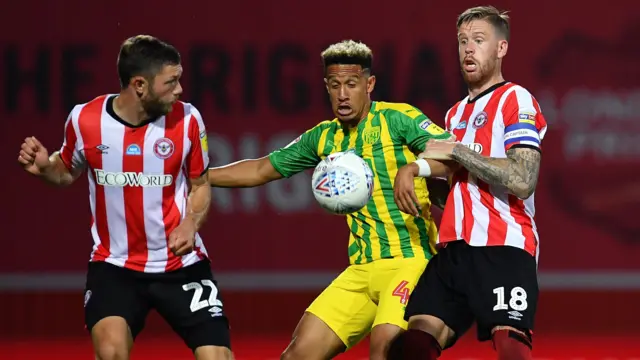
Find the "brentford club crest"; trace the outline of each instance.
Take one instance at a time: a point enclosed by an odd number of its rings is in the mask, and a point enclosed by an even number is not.
[[[477,129],[481,128],[482,127],[486,124],[488,120],[488,116],[486,112],[483,111],[476,116],[473,122],[473,127]]]
[[[154,144],[153,149],[154,153],[158,158],[162,159],[166,159],[170,157],[174,152],[175,147],[173,143],[170,139],[166,138],[159,138]]]

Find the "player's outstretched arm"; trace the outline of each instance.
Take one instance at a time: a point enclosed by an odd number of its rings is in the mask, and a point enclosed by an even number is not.
[[[537,149],[521,147],[514,147],[506,151],[507,158],[494,158],[483,156],[462,144],[458,143],[452,148],[451,157],[458,162],[474,175],[491,185],[503,186],[507,188],[509,192],[521,199],[526,199],[530,197],[535,190],[537,184],[541,159],[541,152]]]
[[[224,166],[209,168],[208,173],[208,181],[210,185],[214,187],[237,188],[242,188],[259,186],[267,183],[271,181],[283,178],[283,175],[275,169],[268,156],[258,159],[251,159],[243,160]]]
[[[302,171],[315,167],[321,160],[315,150],[318,146],[318,139],[323,129],[330,125],[330,122],[323,122],[306,132],[284,147],[274,151],[267,156],[257,159],[246,159],[225,166],[210,168],[208,172],[209,184],[215,187],[238,188],[255,187],[286,177],[290,177]]]

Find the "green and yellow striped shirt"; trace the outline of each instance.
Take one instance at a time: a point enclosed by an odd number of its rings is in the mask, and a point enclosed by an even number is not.
[[[374,174],[374,190],[372,198],[362,210],[347,215],[347,222],[351,232],[349,242],[348,253],[351,264],[361,264],[388,258],[408,258],[419,257],[429,259],[434,253],[437,230],[429,211],[430,203],[425,178],[416,178],[415,183],[416,194],[425,212],[422,217],[417,218],[401,212],[394,201],[393,191],[394,179],[400,167],[417,159],[416,155],[424,150],[426,142],[430,139],[443,139],[451,136],[441,128],[434,124],[418,109],[408,104],[377,102],[373,102],[367,118],[359,123],[356,128],[345,129],[337,119],[322,122],[306,132],[289,145],[270,154],[269,159],[276,170],[286,178],[304,170],[313,168],[323,159],[330,154],[351,149],[368,163]]]

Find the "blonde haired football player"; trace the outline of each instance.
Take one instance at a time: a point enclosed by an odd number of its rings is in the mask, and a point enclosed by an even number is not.
[[[335,118],[318,124],[303,134],[295,141],[263,158],[247,160],[209,170],[209,181],[213,187],[248,187],[257,186],[313,168],[329,154],[351,149],[368,163],[374,174],[374,191],[371,201],[361,210],[346,216],[349,229],[349,258],[351,265],[336,278],[308,308],[294,332],[291,343],[282,355],[282,359],[329,359],[354,345],[371,332],[370,359],[384,359],[391,340],[408,325],[403,318],[409,295],[419,276],[434,253],[433,244],[438,233],[429,212],[429,196],[425,180],[420,178],[415,181],[416,202],[424,211],[421,217],[403,214],[394,202],[393,183],[399,167],[415,161],[429,139],[449,139],[450,135],[434,124],[419,110],[411,105],[371,101],[370,95],[377,79],[372,74],[372,52],[365,44],[349,40],[330,45],[322,54],[326,88],[330,98]],[[440,161],[428,160],[423,167],[422,175],[445,176],[450,172],[448,167]]]

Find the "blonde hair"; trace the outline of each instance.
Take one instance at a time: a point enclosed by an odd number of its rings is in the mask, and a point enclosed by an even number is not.
[[[373,54],[370,48],[366,44],[352,40],[346,40],[332,44],[321,53],[324,68],[325,72],[328,66],[337,64],[350,65],[360,65],[363,70],[370,71],[373,60]]]
[[[493,6],[476,6],[478,7],[473,7],[466,10],[461,14],[459,16],[457,20],[457,29],[459,30],[462,24],[477,20],[487,20],[495,29],[499,33],[508,41],[510,37],[510,32],[509,17],[506,11],[500,11]]]

